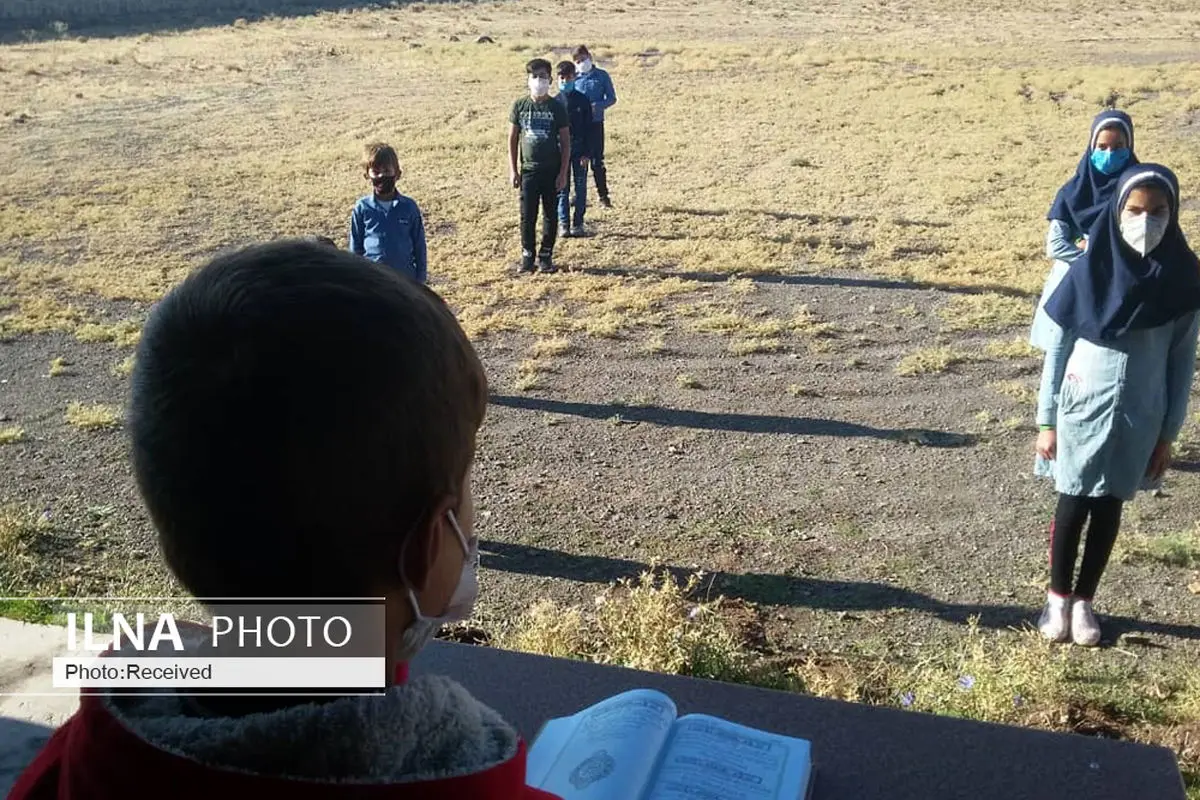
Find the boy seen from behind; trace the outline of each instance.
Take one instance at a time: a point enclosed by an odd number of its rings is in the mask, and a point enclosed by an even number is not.
[[[527,62],[529,96],[515,101],[510,116],[510,131],[508,143],[511,186],[520,190],[520,208],[522,255],[520,273],[534,272],[536,252],[537,268],[543,272],[554,272],[553,251],[556,240],[555,222],[558,193],[566,186],[571,150],[569,122],[566,107],[550,96],[551,63],[541,58]],[[542,215],[542,241],[539,249],[536,240],[536,229],[539,207]]]
[[[592,123],[591,103],[583,94],[575,90],[576,67],[572,61],[565,60],[556,65],[559,91],[557,98],[568,111],[571,146],[570,168],[575,197],[573,215],[571,215],[571,185],[565,186],[559,193],[558,204],[559,236],[581,237],[585,235],[584,218],[586,207],[588,164],[590,156],[589,139]]]
[[[299,800],[478,798],[482,800],[550,800],[551,795],[525,787],[525,745],[515,729],[453,681],[428,674],[407,680],[407,665],[444,622],[469,617],[478,591],[471,470],[488,391],[480,360],[447,306],[428,288],[324,244],[296,241],[260,246],[218,257],[173,289],[151,314],[138,349],[129,420],[133,471],[168,566],[183,587],[197,597],[385,597],[388,690],[384,694],[334,697],[140,693],[84,688],[79,709],[54,735],[11,791],[13,800],[118,800],[147,797],[195,800],[287,797]]]
[[[373,192],[356,203],[351,215],[348,248],[354,253],[386,265],[420,283],[427,283],[427,252],[425,231],[421,212],[414,200],[398,193],[395,183],[402,174],[395,149],[383,143],[373,143],[366,146],[363,161],[364,176],[372,184]]]

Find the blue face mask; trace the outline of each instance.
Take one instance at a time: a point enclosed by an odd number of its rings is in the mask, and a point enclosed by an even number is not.
[[[1093,150],[1090,159],[1092,166],[1104,175],[1111,175],[1120,171],[1128,164],[1132,153],[1128,148],[1119,148],[1111,150]]]
[[[575,80],[571,80],[569,81],[561,81],[559,85],[561,91],[565,92],[569,92],[574,90],[575,86]]]

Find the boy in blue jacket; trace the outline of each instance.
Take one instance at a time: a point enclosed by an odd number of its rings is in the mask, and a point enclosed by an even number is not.
[[[401,173],[395,149],[383,143],[373,143],[366,146],[363,161],[364,176],[372,183],[373,192],[356,203],[350,219],[349,249],[356,254],[385,265],[422,284],[427,283],[427,247],[422,215],[415,201],[396,192],[396,182]]]
[[[564,237],[584,237],[585,233],[583,222],[586,209],[587,179],[590,154],[590,136],[593,120],[591,105],[587,98],[575,88],[576,70],[573,62],[565,60],[556,65],[559,91],[557,98],[567,109],[571,143],[571,159],[570,166],[575,195],[574,214],[570,215],[571,201],[571,185],[564,186],[558,196],[559,236]]]
[[[609,198],[605,160],[605,130],[604,123],[606,110],[616,104],[617,99],[611,78],[606,71],[596,66],[587,47],[582,44],[572,53],[578,76],[575,82],[575,90],[583,94],[591,103],[593,119],[590,135],[591,161],[595,182],[600,204],[606,208],[613,207]]]

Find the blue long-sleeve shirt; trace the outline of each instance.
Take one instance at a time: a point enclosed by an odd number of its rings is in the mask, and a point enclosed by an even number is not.
[[[355,205],[350,219],[349,248],[352,252],[388,266],[422,283],[427,282],[427,251],[425,230],[421,213],[416,203],[410,198],[398,194],[392,201],[380,201],[372,195],[361,198]]]
[[[617,98],[611,78],[605,70],[594,66],[589,72],[578,75],[575,79],[575,90],[582,93],[592,104],[594,122],[603,123],[605,116],[605,110],[616,104]]]
[[[1058,260],[1069,263],[1075,260],[1085,252],[1074,243],[1081,238],[1082,234],[1074,230],[1070,223],[1062,220],[1052,220],[1049,225],[1046,240],[1046,256],[1052,260]]]

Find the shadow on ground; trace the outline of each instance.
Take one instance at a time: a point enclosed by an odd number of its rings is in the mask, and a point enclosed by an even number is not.
[[[23,13],[0,11],[0,43],[58,38],[65,23],[67,36],[116,37],[149,33],[157,33],[231,24],[240,19],[252,22],[267,16],[297,17],[328,11],[377,8],[382,6],[401,7],[412,4],[416,0],[391,0],[384,2],[364,2],[360,0],[207,0],[203,4],[190,0],[142,0],[136,12],[127,10],[132,4],[109,0],[68,2],[59,1],[37,4],[27,2]],[[447,4],[465,0],[422,0],[423,5]]]
[[[854,423],[813,418],[705,412],[665,408],[657,406],[631,406],[574,402],[532,397],[494,395],[489,398],[492,404],[510,408],[630,423],[645,423],[662,426],[690,428],[702,430],[810,436],[865,437],[936,447],[960,447],[974,444],[976,438],[972,435],[922,429],[883,429]]]
[[[832,275],[796,274],[769,272],[749,272],[741,273],[690,271],[685,272],[644,268],[597,268],[574,268],[569,271],[599,276],[643,278],[652,277],[662,279],[669,278],[706,283],[722,283],[736,278],[752,280],[757,283],[797,286],[874,289],[911,291],[930,291],[970,295],[993,294],[1021,298],[1033,298],[1034,293],[999,285],[985,285],[963,286],[930,282],[902,281],[876,278],[863,278]]]
[[[721,595],[757,604],[795,607],[834,612],[865,612],[898,609],[925,613],[947,622],[964,625],[976,616],[980,627],[995,629],[1019,628],[1034,621],[1037,609],[1022,606],[947,603],[925,594],[897,586],[863,581],[842,581],[803,576],[751,573],[711,573],[705,590],[714,597]],[[523,545],[481,540],[482,566],[501,571],[607,585],[624,578],[634,578],[651,569],[651,565],[637,561],[590,555],[579,555]],[[1200,641],[1200,627],[1102,615],[1107,641],[1129,633],[1149,633]],[[670,565],[663,567],[680,581],[686,580],[693,570]]]

